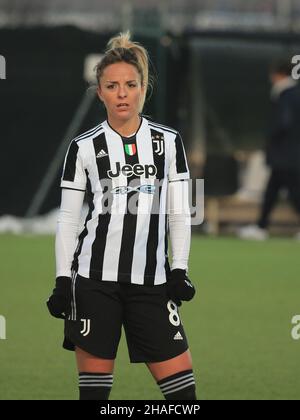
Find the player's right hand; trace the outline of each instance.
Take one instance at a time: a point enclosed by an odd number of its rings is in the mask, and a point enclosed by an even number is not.
[[[56,285],[53,291],[51,296],[47,299],[47,306],[49,311],[51,315],[57,318],[65,319],[70,314],[71,300],[71,278],[62,276],[56,278]]]

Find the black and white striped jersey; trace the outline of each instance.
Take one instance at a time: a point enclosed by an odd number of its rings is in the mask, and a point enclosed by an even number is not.
[[[189,172],[182,140],[178,132],[170,128],[150,121],[143,117],[138,131],[131,137],[123,137],[111,128],[107,121],[77,137],[71,142],[66,155],[60,187],[88,191],[89,211],[82,231],[79,236],[72,266],[81,276],[99,280],[148,285],[158,285],[165,282],[169,267],[167,252],[167,194],[169,182],[189,179]]]

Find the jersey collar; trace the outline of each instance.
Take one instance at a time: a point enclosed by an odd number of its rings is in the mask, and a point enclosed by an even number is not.
[[[103,123],[104,128],[113,133],[118,135],[122,138],[124,137],[114,129],[111,126],[108,121],[109,120],[105,120]],[[140,124],[135,134],[135,137],[143,129],[146,124],[147,126],[147,120],[143,117],[141,116]]]

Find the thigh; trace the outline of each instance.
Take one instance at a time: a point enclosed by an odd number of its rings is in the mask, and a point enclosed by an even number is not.
[[[168,360],[161,362],[151,363],[147,363],[148,368],[156,381],[159,381],[170,376],[183,371],[188,370],[192,370],[192,360],[191,355],[189,350],[188,350],[178,356]]]
[[[145,286],[133,285],[128,286],[128,293],[126,293],[126,302],[124,314],[124,325],[130,358],[131,362],[144,362],[149,363],[166,361],[182,354],[188,349],[188,344],[178,308],[167,296],[165,283],[164,285],[149,287]]]
[[[114,360],[108,359],[103,359],[93,355],[85,351],[78,347],[75,348],[75,349],[78,372],[90,372],[109,373],[113,373],[114,367]]]
[[[112,282],[105,282],[87,279],[77,275],[73,288],[73,300],[72,304],[73,312],[76,316],[65,322],[65,337],[64,348],[68,343],[70,349],[77,347],[87,353],[102,359],[115,359],[121,334],[123,310],[119,294],[119,285]],[[85,355],[77,351],[78,354],[82,360]]]

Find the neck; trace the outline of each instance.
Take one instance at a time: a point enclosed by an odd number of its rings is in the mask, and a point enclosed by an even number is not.
[[[137,131],[140,125],[141,119],[140,115],[136,115],[135,117],[129,120],[125,121],[115,120],[109,116],[108,117],[108,121],[111,127],[121,135],[126,137]]]

